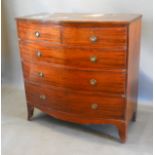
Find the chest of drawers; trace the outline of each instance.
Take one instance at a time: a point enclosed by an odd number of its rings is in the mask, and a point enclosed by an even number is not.
[[[44,112],[52,116],[62,120],[83,124],[114,124],[118,129],[121,142],[125,142],[126,138],[128,125],[131,120],[136,120],[138,80],[138,74],[140,42],[141,20],[141,15],[129,14],[80,14],[58,13],[56,14],[41,14],[17,18],[17,25],[19,41],[19,46],[23,71],[28,113],[28,120],[30,120],[33,114],[34,108],[38,108]]]

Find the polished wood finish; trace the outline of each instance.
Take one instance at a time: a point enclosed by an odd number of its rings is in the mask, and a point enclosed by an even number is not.
[[[27,21],[25,22],[19,20],[18,22],[17,20],[18,32],[18,37],[22,40],[31,40],[40,41],[40,40],[56,42],[60,42],[60,30],[59,26],[53,25],[54,26],[47,24],[45,25],[44,23],[36,22]],[[38,31],[39,35],[37,37],[36,34]]]
[[[31,120],[32,117],[34,112],[34,106],[29,103],[27,103],[28,116],[28,118],[26,119]]]
[[[128,122],[132,119],[134,121],[136,120],[137,106],[138,87],[138,74],[139,66],[140,50],[140,46],[141,28],[141,20],[138,20],[133,23],[131,23],[128,32],[129,30],[129,34],[128,55],[128,63],[127,61],[128,69],[127,87],[126,94],[127,92],[127,106],[126,119]]]
[[[55,15],[43,14],[17,18],[17,24],[19,41],[20,53],[22,64],[24,78],[28,113],[28,120],[32,119],[34,108],[38,108],[50,115],[59,119],[76,123],[85,124],[112,124],[117,127],[121,142],[125,142],[127,137],[127,130],[130,121],[136,121],[138,84],[138,71],[140,47],[141,15],[127,14],[109,14],[105,15],[101,14],[64,14],[60,13]]]
[[[52,14],[46,13],[41,13],[39,14],[33,15],[20,17],[16,18],[18,20],[23,21],[38,21],[43,23],[47,23],[64,24],[62,25],[67,24],[71,25],[74,24],[81,24],[86,25],[88,24],[92,26],[91,24],[94,24],[98,26],[98,24],[109,26],[110,25],[116,26],[121,25],[125,25],[129,24],[134,21],[139,19],[143,16],[139,14],[113,14],[93,13],[56,13]]]
[[[110,50],[106,50],[100,49],[100,50],[85,48],[78,47],[76,48],[73,46],[67,47],[69,46],[61,46],[55,45],[55,46],[48,43],[38,42],[30,42],[20,41],[19,47],[20,46],[21,57],[23,60],[30,61],[36,63],[45,63],[45,62],[53,64],[61,65],[64,67],[74,68],[78,69],[93,70],[105,70],[122,69],[126,69],[126,61],[127,51],[125,50],[115,50],[117,49]],[[96,60],[93,64],[91,60],[89,59],[94,56],[96,57]],[[37,56],[37,52],[39,52],[42,54],[39,56]]]
[[[30,63],[24,62],[23,64],[24,78],[27,80],[34,82],[42,83],[59,87],[63,87],[71,89],[81,90],[90,91],[102,91],[103,93],[120,94],[125,94],[125,80],[126,76],[125,72],[121,71],[122,70],[114,71],[87,71],[71,69],[65,69],[61,67],[52,65],[43,65]],[[93,85],[91,82],[92,79],[96,79],[96,83]],[[43,77],[38,74],[42,72],[43,76]]]
[[[99,28],[81,27],[64,27],[62,31],[63,31],[63,35],[62,33],[63,39],[63,43],[66,44],[73,45],[71,44],[76,44],[80,46],[84,46],[83,45],[94,48],[102,48],[111,50],[116,49],[122,50],[126,50],[127,44],[127,28],[125,27],[109,27]],[[96,41],[95,42],[91,41],[91,37],[96,37]]]
[[[124,119],[125,101],[124,103],[125,98],[121,96],[118,96],[114,97],[98,94],[96,94],[91,92],[84,93],[86,92],[81,92],[73,90],[61,89],[57,87],[48,87],[44,85],[43,86],[41,85],[39,86],[35,84],[26,83],[27,99],[33,106],[38,107],[41,109],[42,107],[55,110],[57,111],[61,111],[65,113],[68,113],[73,115],[77,115],[77,117],[93,118],[108,119]],[[45,98],[40,98],[41,94],[45,96]],[[98,105],[94,108],[93,109],[93,105]]]

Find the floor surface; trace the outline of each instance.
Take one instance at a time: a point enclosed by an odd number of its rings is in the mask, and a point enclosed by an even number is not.
[[[14,89],[6,88],[2,88],[2,155],[117,155],[152,155],[153,143],[152,137],[153,133],[153,127],[152,123],[153,119],[153,110],[151,106],[138,105],[138,117],[136,122],[130,124],[128,132],[128,141],[124,144],[119,143],[117,130],[114,126],[110,125],[79,125],[58,120],[51,117],[43,113],[38,110],[35,110],[33,120],[29,121],[26,120],[27,116],[27,111],[25,101],[25,96],[23,91]]]

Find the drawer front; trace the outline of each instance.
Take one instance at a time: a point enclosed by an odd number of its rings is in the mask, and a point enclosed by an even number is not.
[[[108,51],[104,50],[99,50],[91,49],[93,50],[88,49],[72,48],[63,47],[55,46],[56,47],[49,45],[51,44],[43,43],[30,43],[21,41],[20,44],[21,57],[24,60],[35,62],[44,62],[58,64],[76,68],[91,69],[89,70],[96,69],[122,69],[126,68],[126,51],[121,50],[117,51],[112,50]]]
[[[66,69],[61,67],[49,65],[43,65],[35,64],[24,62],[23,64],[24,76],[26,80],[30,80],[31,81],[40,83],[47,84],[59,87],[63,87],[73,89],[79,90],[96,91],[101,91],[107,93],[113,93],[124,94],[125,92],[125,80],[126,74],[120,70],[121,71],[88,71],[80,70]]]
[[[17,23],[18,31],[18,37],[23,40],[33,40],[37,41],[38,40],[49,41],[56,42],[60,42],[60,27],[55,25],[36,22],[24,21],[20,21],[20,19]]]
[[[63,43],[66,44],[75,44],[80,46],[85,45],[89,47],[101,48],[110,49],[126,50],[127,48],[127,28],[125,27],[102,27],[97,28],[81,27],[64,27],[63,30]]]
[[[50,88],[46,86],[38,85],[39,86],[28,83],[25,84],[26,88],[26,94],[28,102],[33,105],[41,109],[54,110],[76,115],[79,117],[83,117],[88,118],[86,117],[93,118],[105,118],[110,119],[114,118],[123,119],[125,110],[125,99],[121,97],[110,97],[97,95],[90,93],[81,93],[77,91],[71,91],[63,89]]]

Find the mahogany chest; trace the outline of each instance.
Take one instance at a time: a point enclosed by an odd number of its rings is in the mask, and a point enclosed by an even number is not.
[[[141,15],[131,14],[78,14],[64,13],[48,14],[44,14],[41,14],[16,18],[18,32],[20,53],[24,79],[27,104],[28,114],[28,120],[30,120],[33,114],[34,108],[37,108],[46,113],[61,120],[83,124],[112,124],[117,126],[121,142],[126,142],[128,124],[131,120],[135,122],[137,108],[138,74],[139,63],[140,45],[141,19]]]

